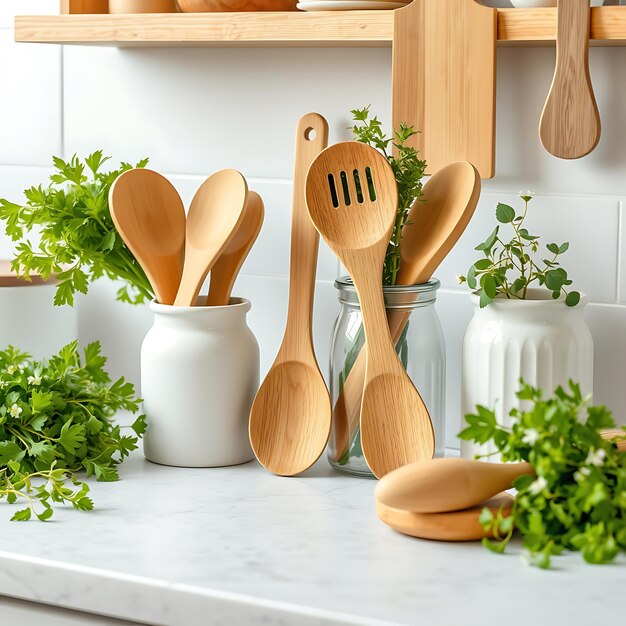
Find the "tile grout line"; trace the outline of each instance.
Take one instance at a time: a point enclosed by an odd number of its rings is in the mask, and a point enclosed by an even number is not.
[[[60,46],[60,143],[61,153],[66,160],[67,156],[65,153],[66,146],[65,135],[65,69],[64,65],[65,63],[64,46]]]
[[[617,251],[616,260],[617,264],[616,271],[616,300],[617,304],[620,304],[622,299],[621,288],[621,270],[623,251],[623,238],[622,234],[623,214],[623,203],[620,199],[618,203],[617,244]]]

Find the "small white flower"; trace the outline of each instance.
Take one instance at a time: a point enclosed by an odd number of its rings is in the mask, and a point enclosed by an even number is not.
[[[0,381],[0,389],[1,389],[7,386],[8,383],[5,381]]]
[[[11,417],[16,418],[23,412],[23,409],[16,404],[13,404],[10,409],[9,412],[11,416]]]
[[[540,476],[530,484],[528,490],[533,495],[537,495],[541,493],[548,485],[547,481],[544,477]]]
[[[577,482],[581,482],[585,480],[591,473],[591,472],[590,468],[586,467],[582,467],[574,474],[574,478]]]
[[[28,380],[28,384],[35,386],[39,386],[41,384],[42,380],[40,376],[29,376],[27,380]]]
[[[17,370],[19,368],[15,365],[10,365],[7,369],[7,371],[9,375],[13,375]]]
[[[538,430],[530,428],[526,430],[522,439],[522,442],[532,447],[540,438],[540,434]]]
[[[606,453],[604,449],[599,449],[597,450],[591,450],[588,455],[587,460],[586,458],[585,464],[600,467],[603,465],[606,457]]]

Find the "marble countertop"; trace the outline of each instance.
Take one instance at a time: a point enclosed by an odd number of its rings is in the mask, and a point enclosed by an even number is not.
[[[272,476],[255,463],[231,468],[205,470],[168,468],[148,463],[138,451],[121,467],[121,483],[93,483],[94,513],[59,510],[52,522],[9,523],[10,505],[0,505],[0,594],[149,624],[191,626],[198,624],[333,625],[421,624],[428,626],[547,624],[574,626],[615,622],[626,583],[626,560],[612,566],[585,566],[577,554],[557,559],[555,570],[546,572],[524,565],[518,547],[508,556],[493,555],[477,544],[446,544],[417,540],[395,533],[375,517],[373,496],[374,482],[336,475],[323,460],[301,477],[289,479]]]

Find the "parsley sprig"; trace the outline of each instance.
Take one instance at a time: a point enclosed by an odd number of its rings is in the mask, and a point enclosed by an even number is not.
[[[626,454],[619,451],[614,443],[602,439],[601,430],[616,427],[611,412],[602,406],[590,406],[588,398],[583,398],[579,386],[570,381],[569,391],[559,387],[551,399],[543,399],[542,392],[522,382],[518,397],[527,408],[511,410],[512,427],[508,428],[498,424],[494,412],[478,405],[476,414],[466,416],[468,427],[459,434],[460,438],[482,444],[492,440],[503,461],[529,461],[533,466],[537,476],[527,475],[517,478],[513,484],[518,491],[510,518],[494,515],[487,509],[481,514],[481,521],[486,529],[494,530],[496,541],[483,540],[484,545],[495,552],[503,552],[511,539],[515,528],[520,531],[528,560],[532,565],[549,569],[552,556],[560,554],[564,549],[579,551],[588,563],[600,564],[612,562],[620,552],[626,552]],[[619,439],[626,440],[626,428]]]
[[[136,304],[152,299],[154,295],[147,277],[117,232],[112,221],[108,203],[110,187],[119,175],[134,167],[126,162],[114,170],[106,172],[100,170],[109,157],[104,157],[102,151],[96,151],[82,161],[75,155],[68,161],[53,156],[55,172],[51,177],[49,186],[32,187],[24,191],[26,204],[16,203],[0,198],[0,219],[5,221],[7,234],[19,244],[11,267],[21,276],[29,277],[32,272],[46,278],[55,273],[59,281],[54,301],[55,305],[73,305],[76,293],[87,294],[89,283],[103,276],[125,283],[116,294],[119,300]],[[28,238],[34,228],[40,231],[40,242],[36,246]],[[135,167],[146,167],[146,159],[138,163]]]
[[[76,473],[82,471],[100,481],[115,481],[120,478],[116,467],[137,445],[137,437],[123,434],[120,426],[113,423],[112,417],[119,411],[138,412],[140,399],[136,398],[133,385],[122,378],[112,383],[104,368],[106,361],[98,342],[88,345],[81,360],[76,340],[63,348],[48,361],[35,361],[27,354],[11,346],[0,353],[0,499],[6,498],[9,503],[25,499],[27,506],[13,516],[12,520],[23,521],[35,516],[43,521],[53,516],[52,502],[66,502],[81,510],[90,510],[94,506],[88,496],[89,486],[77,479]],[[138,436],[144,432],[145,422],[141,415],[131,427]]]

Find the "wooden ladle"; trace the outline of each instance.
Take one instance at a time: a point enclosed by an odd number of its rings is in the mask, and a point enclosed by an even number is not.
[[[412,285],[426,282],[455,245],[467,226],[475,210],[480,195],[481,185],[479,173],[474,166],[467,162],[462,161],[448,165],[434,174],[424,187],[422,201],[417,201],[410,210],[400,246],[401,262],[397,280],[398,285]],[[365,351],[361,351],[344,383],[341,393],[335,405],[333,414],[336,458],[340,459],[349,448],[351,433],[355,433],[359,418],[362,393],[365,377]],[[410,316],[410,312],[398,310],[387,313],[390,330],[395,345],[398,341]]]
[[[432,424],[423,400],[413,385],[396,354],[388,326],[382,288],[382,267],[397,211],[398,195],[394,172],[385,157],[371,147],[355,142],[345,142],[330,147],[320,154],[311,166],[307,177],[306,192],[307,206],[312,220],[322,236],[344,264],[352,276],[362,308],[366,339],[366,370],[360,421],[363,452],[370,469],[378,478],[408,463],[432,458],[434,451],[434,436]]]
[[[208,273],[233,238],[242,221],[248,193],[247,183],[239,172],[227,169],[218,172],[209,177],[200,187],[193,198],[187,217],[184,267],[179,289],[174,304],[178,306],[192,306],[196,304],[199,292]]]
[[[168,180],[156,172],[146,169],[132,169],[119,176],[110,189],[109,204],[112,219],[120,235],[145,273],[152,287],[158,303],[173,305],[179,286],[183,269],[185,238],[185,213],[182,201],[177,191]]]
[[[210,306],[223,306],[229,303],[233,287],[240,270],[259,234],[264,220],[264,205],[260,195],[251,190],[248,195],[243,217],[241,224],[234,236],[211,270],[210,286],[206,304]]]
[[[323,452],[329,436],[331,423],[331,407],[329,394],[314,354],[312,331],[312,314],[319,236],[307,215],[304,192],[305,179],[309,165],[327,144],[328,124],[322,116],[311,112],[299,121],[296,134],[296,157],[294,179],[291,242],[291,257],[288,316],[284,337],[278,354],[254,401],[250,416],[249,431],[251,444],[257,458],[264,467],[275,474],[293,476],[309,468]]]

